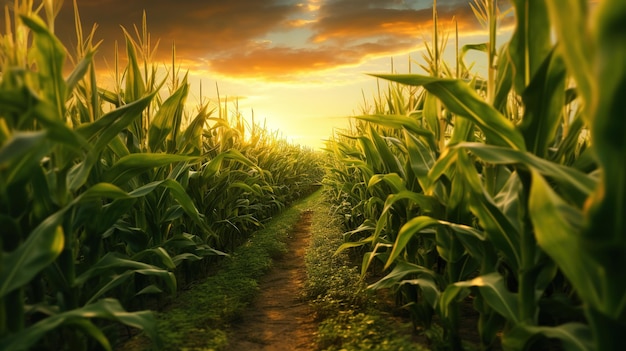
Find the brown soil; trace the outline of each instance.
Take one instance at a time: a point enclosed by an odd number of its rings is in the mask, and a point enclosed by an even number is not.
[[[317,327],[312,310],[306,301],[302,299],[301,294],[306,278],[304,255],[310,239],[311,212],[304,212],[300,220],[289,236],[287,253],[274,261],[274,266],[268,274],[261,278],[259,283],[260,293],[247,310],[243,314],[240,322],[234,325],[232,335],[229,336],[230,344],[229,350],[237,351],[242,350],[250,351],[259,350],[271,351],[292,350],[314,350],[314,339]]]

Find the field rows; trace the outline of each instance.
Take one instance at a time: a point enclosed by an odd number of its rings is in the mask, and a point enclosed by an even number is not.
[[[159,347],[159,334],[152,311],[186,284],[206,274],[269,219],[322,184],[334,214],[342,221],[343,241],[336,250],[358,258],[363,279],[378,277],[369,289],[390,289],[411,318],[414,332],[427,337],[435,350],[509,349],[617,350],[626,331],[626,221],[626,144],[624,140],[626,105],[626,1],[603,0],[591,12],[587,0],[542,1],[510,0],[516,21],[510,41],[497,45],[496,39],[502,15],[495,0],[476,0],[470,4],[488,34],[488,42],[458,48],[454,66],[440,58],[447,42],[437,26],[437,10],[433,7],[433,39],[419,63],[427,74],[380,74],[372,78],[386,83],[349,128],[331,136],[323,153],[287,143],[228,108],[228,102],[219,100],[189,109],[189,83],[173,64],[163,78],[149,58],[152,50],[145,22],[133,35],[125,31],[124,68],[115,51],[115,86],[106,89],[99,85],[93,58],[99,44],[93,42],[94,32],[83,32],[77,12],[77,44],[71,51],[52,32],[56,3],[47,0],[35,11],[31,0],[17,0],[6,16],[7,25],[0,38],[0,284],[0,350],[52,349],[89,350],[98,347],[110,350],[123,326],[141,329]],[[488,77],[479,77],[463,59],[470,49],[484,53]],[[479,342],[464,340],[462,332],[471,310]]]

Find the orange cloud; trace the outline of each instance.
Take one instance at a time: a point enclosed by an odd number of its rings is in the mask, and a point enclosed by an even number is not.
[[[98,22],[96,40],[103,39],[99,55],[111,62],[114,42],[118,40],[122,58],[124,53],[124,40],[120,26],[134,33],[133,24],[140,25],[143,11],[147,12],[148,26],[153,43],[160,38],[161,44],[155,59],[167,62],[171,60],[171,43],[176,42],[177,61],[186,64],[185,68],[205,70],[226,76],[285,80],[296,75],[361,63],[368,57],[395,54],[413,49],[432,31],[432,4],[430,0],[419,1],[387,0],[266,0],[187,0],[174,3],[170,0],[92,0],[78,3],[83,25],[87,28]],[[467,2],[463,0],[448,0],[438,8],[439,17],[444,25],[454,16],[458,19],[461,32],[472,32],[480,29]],[[73,43],[74,38],[72,1],[66,1],[57,22],[57,32],[65,43]]]
[[[265,78],[270,77],[274,80],[285,80],[299,74],[305,74],[359,63],[369,56],[374,56],[390,54],[403,50],[409,50],[414,43],[405,41],[390,40],[364,43],[348,47],[330,46],[321,46],[310,48],[268,47],[261,46],[242,52],[235,52],[211,59],[208,63],[210,70],[224,75],[242,78]]]

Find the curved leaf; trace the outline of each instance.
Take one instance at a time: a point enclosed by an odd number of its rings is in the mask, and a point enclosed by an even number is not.
[[[543,175],[549,176],[558,182],[570,185],[586,196],[594,190],[596,186],[596,180],[588,175],[570,167],[563,166],[538,157],[527,152],[523,152],[504,147],[501,147],[479,143],[463,143],[453,146],[456,148],[469,150],[483,161],[494,164],[516,164],[535,169]]]
[[[428,277],[433,281],[437,278],[437,273],[425,267],[403,261],[397,261],[395,266],[393,270],[388,274],[384,277],[372,285],[368,286],[369,289],[378,289],[389,288],[398,285],[408,275],[412,274],[416,274],[420,276]]]
[[[459,80],[409,74],[381,74],[374,76],[400,83],[415,86],[422,86],[427,90],[438,97],[450,112],[459,116],[468,118],[478,125],[483,131],[487,137],[488,141],[496,145],[509,147],[516,150],[526,150],[522,135],[517,131],[512,123],[496,110],[488,104],[479,96],[464,82]]]
[[[438,220],[425,216],[420,216],[410,220],[401,227],[399,231],[391,253],[385,265],[385,269],[392,265],[396,259],[404,249],[410,240],[414,236],[419,233],[424,229],[431,227],[438,224]]]
[[[517,314],[518,314],[518,301],[515,293],[510,292],[507,288],[501,274],[497,273],[490,273],[485,275],[480,276],[469,281],[464,281],[455,283],[450,286],[451,292],[455,292],[459,288],[477,287],[482,296],[484,297],[486,302],[497,312],[508,320],[516,324],[519,322]]]
[[[59,211],[45,220],[32,231],[24,243],[10,253],[3,253],[2,258],[2,264],[0,264],[0,298],[14,290],[29,283],[35,276],[55,260],[59,256],[63,249],[64,245],[64,236],[62,228],[60,224],[63,218],[64,211]]]
[[[171,154],[134,153],[123,157],[116,162],[109,170],[104,173],[103,178],[106,181],[115,184],[123,185],[124,184],[134,177],[155,168],[162,167],[172,163],[181,162],[192,161],[198,158],[193,157]]]
[[[127,312],[116,299],[111,299],[107,298],[81,308],[49,316],[29,327],[0,340],[0,349],[20,351],[29,349],[41,338],[46,334],[61,326],[75,323],[76,319],[81,319],[102,318],[118,322],[131,327],[142,329],[155,343],[159,348],[161,345],[161,341],[157,332],[156,323],[153,315],[150,311],[131,312]],[[96,339],[101,340],[101,334],[99,330],[93,335]]]
[[[565,350],[570,351],[588,351],[594,349],[593,345],[591,332],[588,326],[580,323],[568,323],[553,327],[547,326],[534,326],[521,323],[515,326],[509,331],[504,334],[502,338],[502,345],[504,349],[511,350],[527,350],[533,340],[541,336],[548,338],[556,339],[560,340]]]

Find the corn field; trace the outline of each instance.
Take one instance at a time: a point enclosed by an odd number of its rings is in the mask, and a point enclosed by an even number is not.
[[[378,277],[370,289],[391,289],[410,317],[415,331],[424,335],[441,350],[490,349],[618,350],[626,333],[626,142],[626,1],[604,0],[592,6],[586,0],[508,1],[516,19],[511,39],[503,44],[495,43],[505,4],[494,0],[476,0],[469,5],[488,33],[488,42],[456,47],[456,60],[452,65],[441,59],[448,38],[440,29],[435,2],[432,38],[420,64],[427,74],[377,74],[374,78],[387,83],[348,128],[330,137],[324,153],[291,144],[244,118],[223,100],[188,108],[189,80],[173,63],[164,76],[151,60],[153,50],[145,19],[140,28],[123,32],[124,48],[115,54],[113,88],[101,85],[94,57],[100,43],[94,42],[95,27],[85,32],[76,8],[76,46],[65,47],[54,34],[54,21],[61,2],[17,0],[5,12],[5,27],[0,34],[0,350],[108,350],[129,329],[141,329],[159,347],[159,337],[152,311],[184,285],[205,274],[256,229],[295,200],[307,194],[322,180],[334,213],[342,218],[345,242],[337,249],[358,256],[363,277]],[[468,51],[480,51],[487,61],[487,77],[478,76],[463,59]],[[473,326],[478,342],[466,340],[467,325]]]
[[[421,65],[427,74],[378,74],[375,78],[388,82],[348,130],[338,132],[327,145],[327,174],[324,181],[335,213],[343,218],[346,234],[339,251],[349,250],[362,259],[362,273],[380,277],[369,288],[394,290],[399,304],[407,310],[415,328],[442,349],[569,350],[620,350],[626,330],[626,225],[626,164],[625,122],[626,110],[626,2],[605,0],[591,10],[586,0],[560,1],[509,1],[516,19],[511,39],[498,47],[496,37],[502,15],[495,0],[476,0],[470,6],[489,34],[487,42],[456,48],[456,63],[449,65],[440,58],[446,44],[445,35],[439,30],[436,6],[433,12],[434,32]],[[483,79],[470,71],[463,58],[469,50],[480,50],[486,57],[488,76]],[[471,346],[460,332],[470,321],[475,315],[474,329],[480,340]]]
[[[89,350],[99,347],[110,351],[117,337],[128,328],[142,329],[158,347],[159,338],[151,308],[157,307],[167,296],[174,296],[182,284],[205,274],[223,256],[276,213],[313,190],[323,175],[318,152],[287,143],[253,122],[248,124],[236,110],[229,113],[228,102],[204,103],[192,114],[185,104],[190,90],[186,75],[179,75],[174,64],[163,78],[150,60],[152,50],[145,22],[133,35],[124,30],[126,67],[119,66],[119,53],[115,52],[115,87],[107,89],[98,84],[94,56],[99,44],[93,42],[94,30],[84,31],[76,9],[76,47],[66,49],[54,33],[54,19],[61,2],[45,1],[36,7],[32,0],[17,0],[12,8],[5,8],[6,25],[0,38],[0,253],[0,350]]]

